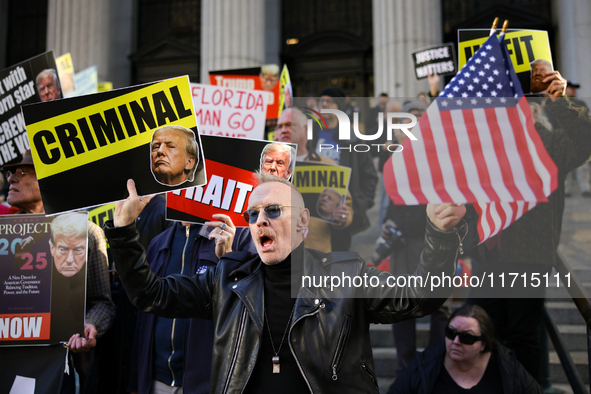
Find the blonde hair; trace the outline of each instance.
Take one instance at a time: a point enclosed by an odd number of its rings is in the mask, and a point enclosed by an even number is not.
[[[291,174],[291,172],[293,161],[296,156],[296,152],[294,147],[280,142],[273,142],[266,145],[263,150],[261,154],[260,161],[260,165],[262,169],[264,162],[265,156],[270,153],[276,152],[285,153],[289,154],[289,170]]]
[[[88,219],[86,214],[78,213],[67,213],[57,216],[51,223],[51,242],[55,247],[55,241],[57,237],[70,238],[87,238]]]
[[[265,74],[269,74],[274,76],[278,76],[279,74],[279,66],[275,64],[267,64],[261,66],[261,75]]]
[[[157,134],[164,131],[168,130],[172,130],[185,138],[185,146],[186,154],[194,158],[195,159],[195,163],[192,169],[187,173],[189,181],[193,181],[199,160],[199,147],[195,139],[195,133],[191,130],[187,128],[181,126],[175,125],[167,125],[154,130],[152,137],[152,142]]]

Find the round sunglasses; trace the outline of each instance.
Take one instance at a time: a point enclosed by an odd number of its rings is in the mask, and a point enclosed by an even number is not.
[[[460,332],[448,326],[445,330],[445,337],[453,341],[457,337],[455,336],[459,336],[460,343],[468,345],[473,345],[476,341],[480,341],[484,338],[481,336],[477,336],[464,332]]]
[[[271,219],[275,219],[281,216],[282,210],[280,209],[287,207],[292,207],[290,206],[283,206],[276,204],[271,204],[263,207],[261,206],[255,208],[247,209],[242,215],[249,224],[254,224],[258,220],[259,210],[262,207],[267,218]]]

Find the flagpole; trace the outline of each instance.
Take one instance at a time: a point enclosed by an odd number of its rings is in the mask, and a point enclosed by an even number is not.
[[[496,33],[496,30],[499,19],[498,17],[495,17],[493,24],[491,28],[489,36],[491,36]]]
[[[502,31],[499,36],[499,42],[502,42],[504,38],[508,25],[509,21],[507,20],[505,20],[502,27]]]

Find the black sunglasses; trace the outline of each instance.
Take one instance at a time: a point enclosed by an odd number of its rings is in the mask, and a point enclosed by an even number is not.
[[[467,333],[458,331],[448,326],[445,330],[445,336],[449,339],[453,341],[459,335],[459,340],[462,344],[471,345],[478,341],[482,340],[484,338],[481,336],[477,336]]]
[[[271,204],[264,207],[259,207],[246,210],[242,215],[249,224],[254,224],[258,220],[259,210],[260,208],[264,208],[263,209],[267,218],[271,219],[275,219],[281,216],[281,208],[286,207],[291,207],[289,206],[281,206],[277,204]]]

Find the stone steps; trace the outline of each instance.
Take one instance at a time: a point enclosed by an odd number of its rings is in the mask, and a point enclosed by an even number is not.
[[[376,376],[393,380],[396,376],[395,370],[398,362],[395,348],[373,348],[374,355],[375,369]],[[552,382],[568,384],[568,381],[558,357],[556,351],[550,351],[549,355],[550,363],[550,376]],[[584,382],[589,382],[589,371],[586,351],[570,351],[571,356],[580,375]],[[417,350],[421,351],[424,349],[420,348]]]
[[[586,326],[582,317],[572,301],[565,299],[561,299],[547,302],[546,307],[553,318],[581,377],[585,383],[589,383],[589,374],[587,350]],[[373,347],[375,364],[381,393],[385,393],[395,378],[395,370],[398,363],[392,332],[391,325],[371,325],[370,334]],[[549,339],[550,377],[554,387],[558,387],[567,393],[572,392],[561,364],[552,344]],[[420,352],[427,346],[429,338],[429,316],[417,320],[417,347]],[[454,308],[461,304],[455,303]]]

